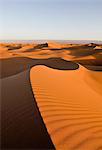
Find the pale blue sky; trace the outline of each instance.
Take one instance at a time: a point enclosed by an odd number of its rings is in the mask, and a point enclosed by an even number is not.
[[[13,40],[18,39],[16,40],[44,39],[50,39],[75,40],[102,40],[102,0],[0,0],[0,39],[7,40]]]

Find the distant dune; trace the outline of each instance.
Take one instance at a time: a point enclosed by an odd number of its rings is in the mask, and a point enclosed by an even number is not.
[[[50,41],[51,42],[38,44],[39,43],[0,43],[0,64],[1,102],[1,147],[4,149],[20,149],[24,148],[37,149],[80,150],[97,150],[102,148],[102,45],[93,43],[83,44],[62,43]]]
[[[25,57],[34,59],[39,59],[56,58],[61,58],[69,61],[75,61],[76,63],[80,63],[81,65],[85,65],[88,69],[93,70],[99,71],[102,70],[102,68],[96,66],[101,66],[102,62],[102,45],[92,43],[90,44],[67,44],[50,42],[50,43],[39,44],[33,43],[29,44],[23,43],[10,43],[12,44],[4,43],[6,44],[2,43],[0,45],[0,58],[2,59],[16,57]]]

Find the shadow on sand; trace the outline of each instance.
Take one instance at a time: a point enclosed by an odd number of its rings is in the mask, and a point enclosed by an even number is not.
[[[21,58],[17,58],[3,59],[1,62],[1,88],[1,119],[1,148],[4,149],[23,149],[21,148],[28,149],[42,149],[46,150],[51,149],[55,149],[49,134],[48,134],[47,130],[40,113],[35,98],[34,98],[31,86],[30,79],[30,68],[37,65],[43,65],[56,69],[65,70],[69,70],[78,69],[79,65],[73,62],[63,60],[59,58],[42,59],[42,60],[37,59],[33,59],[20,57]]]
[[[2,78],[14,75],[21,72],[31,68],[32,67],[38,65],[44,65],[51,68],[61,70],[75,70],[79,68],[79,65],[74,62],[64,60],[60,58],[56,58],[40,59],[34,59],[23,57],[17,57],[13,58],[10,58],[1,60],[1,71],[0,78]]]

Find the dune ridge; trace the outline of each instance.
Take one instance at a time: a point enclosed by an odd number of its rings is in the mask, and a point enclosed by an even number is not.
[[[92,75],[94,72],[89,71],[81,66],[80,67],[79,69],[70,71],[59,71],[47,68],[48,67],[40,66],[32,68],[30,74],[31,82],[33,91],[35,95],[36,100],[43,119],[45,123],[49,133],[56,148],[57,149],[71,150],[75,150],[79,149],[82,150],[86,148],[87,146],[87,150],[91,150],[97,149],[102,146],[102,109],[101,111],[102,105],[102,95],[99,94],[96,89],[91,88],[89,84],[83,78],[91,72]],[[96,83],[94,81],[94,87]],[[100,77],[102,74],[101,72]]]
[[[51,140],[46,128],[40,115],[38,107],[37,107],[35,99],[32,93],[29,76],[29,70],[27,70],[20,73],[1,79],[1,85],[2,89],[1,94],[2,99],[1,102],[1,119],[2,117],[1,124],[1,148],[4,149],[50,149],[54,149],[54,146]]]

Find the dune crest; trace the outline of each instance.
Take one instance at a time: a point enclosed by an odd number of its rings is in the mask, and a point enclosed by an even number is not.
[[[37,66],[33,68],[32,67],[30,74],[31,83],[32,87],[40,112],[45,123],[48,131],[56,148],[56,149],[71,150],[79,149],[82,150],[86,148],[87,146],[87,150],[92,150],[90,149],[98,148],[97,149],[102,146],[102,95],[101,95],[88,84],[84,79],[87,74],[88,77],[87,69],[81,66],[78,70],[66,71],[61,71],[55,70],[42,66]],[[93,75],[94,76],[92,71],[88,71]],[[96,84],[97,83],[93,81],[95,86]]]

